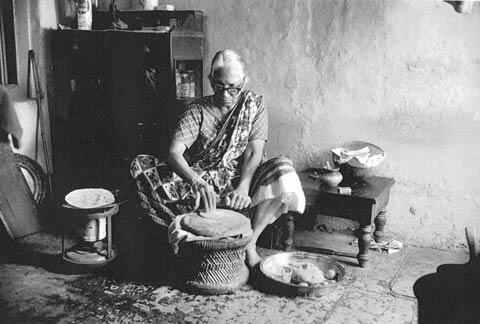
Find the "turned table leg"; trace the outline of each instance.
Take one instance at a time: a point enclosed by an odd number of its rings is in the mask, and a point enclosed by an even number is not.
[[[357,259],[359,263],[360,267],[366,267],[367,265],[368,259],[368,255],[367,255],[369,250],[371,238],[370,233],[371,235],[371,225],[369,224],[367,225],[360,225],[360,227],[358,231],[358,240],[359,252],[357,256]]]
[[[374,237],[376,242],[381,242],[384,238],[384,229],[386,222],[386,210],[384,209],[379,212],[374,221],[375,225]]]
[[[295,227],[294,220],[294,214],[292,213],[288,213],[283,215],[284,219],[283,244],[283,248],[285,251],[289,251],[292,249],[293,245],[293,236]]]

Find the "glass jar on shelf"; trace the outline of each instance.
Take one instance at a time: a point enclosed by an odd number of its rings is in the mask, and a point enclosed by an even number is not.
[[[181,70],[176,74],[177,94],[176,92],[177,99],[190,99],[195,98],[195,90],[196,86],[195,79],[195,75],[193,70]]]
[[[193,70],[188,70],[186,71],[188,75],[187,77],[187,81],[189,90],[189,93],[188,98],[195,98],[195,88],[196,84],[195,79],[195,74]]]
[[[180,78],[179,91],[179,95],[180,99],[185,99],[189,98],[190,93],[190,89],[189,76],[187,72],[185,71],[180,71]]]

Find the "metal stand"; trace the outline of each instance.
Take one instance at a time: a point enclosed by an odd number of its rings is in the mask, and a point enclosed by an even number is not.
[[[119,212],[119,205],[114,205],[106,208],[90,209],[72,209],[68,208],[68,216],[75,220],[86,221],[93,220],[106,219],[106,237],[94,242],[87,242],[83,241],[70,248],[66,249],[65,244],[65,228],[62,234],[62,256],[63,260],[74,264],[94,267],[99,266],[103,266],[113,261],[118,255],[116,248],[112,245],[112,225],[111,218]]]

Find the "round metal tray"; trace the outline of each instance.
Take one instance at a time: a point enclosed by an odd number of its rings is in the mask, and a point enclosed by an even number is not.
[[[260,269],[265,278],[264,289],[275,294],[295,296],[301,296],[318,297],[326,295],[337,289],[345,274],[345,268],[332,258],[308,252],[294,251],[296,252],[285,252],[276,254],[263,259],[260,265]],[[287,267],[291,263],[301,263],[304,262],[310,262],[324,272],[333,269],[337,274],[335,279],[336,283],[330,283],[325,285],[311,286],[306,287],[291,283],[287,283],[277,279],[273,275],[279,267]]]
[[[371,154],[377,155],[381,155],[383,158],[379,159],[377,164],[373,166],[366,166],[360,163],[357,159],[353,158],[345,163],[351,167],[359,169],[366,169],[373,168],[377,166],[383,162],[386,156],[386,155],[383,149],[371,143],[359,141],[351,141],[340,145],[348,150],[354,151],[367,147],[369,148]],[[332,152],[332,157],[333,161],[337,161],[335,156]]]

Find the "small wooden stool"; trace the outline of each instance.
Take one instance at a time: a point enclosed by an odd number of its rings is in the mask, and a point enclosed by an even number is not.
[[[303,189],[306,197],[306,205],[307,211],[320,214],[358,221],[360,226],[357,233],[359,249],[357,259],[361,267],[366,267],[368,263],[368,251],[370,246],[372,227],[373,223],[375,227],[373,234],[376,241],[380,242],[384,236],[384,229],[386,221],[386,207],[389,201],[390,190],[395,181],[393,178],[381,177],[376,176],[367,178],[360,180],[352,187],[352,191],[350,195],[346,195],[338,193],[337,188],[320,185],[319,181],[309,178],[307,172],[303,172],[299,175],[301,180]],[[344,185],[340,182],[340,186]]]

